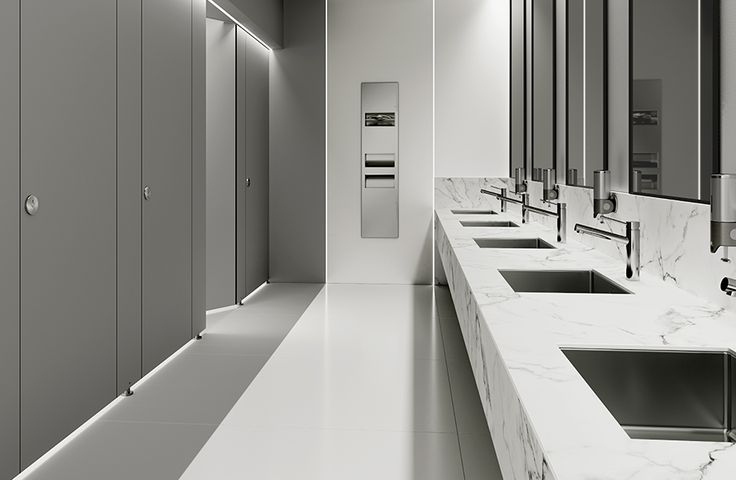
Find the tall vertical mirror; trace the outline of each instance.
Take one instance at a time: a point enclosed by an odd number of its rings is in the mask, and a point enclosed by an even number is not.
[[[607,0],[567,0],[566,5],[566,113],[566,146],[567,168],[565,177],[567,185],[576,186],[593,187],[593,171],[607,169],[607,96]]]
[[[719,102],[719,0],[630,0],[630,164],[629,168],[630,192],[639,194],[706,202],[710,196],[709,185],[711,172],[718,172],[720,107]]]
[[[556,0],[528,0],[527,12],[531,36],[530,48],[531,68],[531,86],[530,97],[531,107],[530,130],[530,154],[532,170],[531,180],[541,181],[541,170],[555,168],[556,134],[556,21]]]
[[[510,174],[512,178],[516,168],[526,168],[526,117],[525,112],[527,107],[526,60],[526,47],[525,8],[527,0],[510,0],[510,88]]]

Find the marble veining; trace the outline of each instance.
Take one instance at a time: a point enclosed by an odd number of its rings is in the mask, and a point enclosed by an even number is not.
[[[726,263],[721,260],[721,252],[712,255],[709,250],[710,205],[620,193],[616,193],[618,204],[617,212],[612,217],[624,221],[639,220],[641,228],[641,260],[642,270],[730,310],[736,311],[736,300],[726,296],[719,288],[720,280],[725,276],[736,277],[736,262]],[[579,241],[625,263],[625,246],[593,237],[577,235],[572,229],[577,222],[623,234],[622,226],[608,221],[601,224],[592,218],[592,189],[560,185],[560,201],[567,204],[567,227],[568,239]],[[479,194],[480,189],[488,185],[511,185],[512,181],[507,178],[436,178],[435,183],[435,208],[455,208],[459,206],[470,208],[499,208],[499,203],[495,198]],[[530,200],[532,205],[546,208],[541,201],[541,182],[529,182]],[[531,222],[553,227],[555,219],[531,214]],[[508,210],[520,220],[520,206],[510,204]]]
[[[570,233],[568,243],[553,251],[480,249],[472,239],[479,237],[518,238],[537,236],[555,244],[554,231],[542,222],[533,221],[517,229],[461,227],[458,219],[467,218],[450,213],[451,204],[436,210],[436,244],[456,308],[462,333],[504,478],[573,480],[594,479],[676,480],[736,478],[736,447],[729,443],[631,440],[561,352],[561,345],[616,348],[736,350],[736,314],[725,307],[684,290],[681,281],[664,278],[658,265],[672,265],[679,240],[660,247],[662,263],[648,263],[640,282],[628,282],[616,249],[607,251],[577,241],[583,238]],[[570,269],[593,268],[635,293],[628,295],[522,294],[514,293],[497,270],[501,269]],[[685,211],[674,206],[668,215],[689,224],[676,232],[689,240],[700,216],[699,208]],[[464,207],[499,207],[493,199],[474,198],[469,194],[442,193],[443,199],[462,198]],[[674,235],[663,219],[648,231],[650,235]],[[622,200],[621,216],[637,207],[637,199]],[[493,216],[497,219],[517,220],[519,213],[512,208],[506,213]],[[459,183],[438,181],[438,200],[441,192]],[[474,178],[459,190],[470,192],[479,182]],[[581,206],[574,215],[581,219],[587,209]],[[583,196],[578,188],[569,195]]]

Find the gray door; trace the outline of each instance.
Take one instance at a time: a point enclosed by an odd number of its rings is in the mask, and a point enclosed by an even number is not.
[[[35,215],[21,214],[21,295],[20,369],[21,381],[21,468],[28,465],[115,397],[116,393],[116,87],[116,0],[23,0],[21,6],[20,128],[21,164],[21,199],[36,194],[40,205]]]
[[[246,296],[268,280],[269,254],[268,248],[269,240],[269,208],[269,52],[250,35],[246,35],[246,45],[245,94],[246,98],[245,137],[245,175],[246,179],[245,198],[246,221],[245,238],[245,274]]]
[[[143,373],[148,372],[190,339],[192,334],[191,295],[192,276],[191,217],[191,159],[192,114],[191,87],[191,2],[187,0],[143,0],[143,25],[143,184],[150,189],[150,196],[143,203]]]
[[[209,310],[236,304],[235,281],[236,277],[235,246],[236,241],[235,146],[236,75],[235,68],[236,28],[234,24],[207,18],[207,61],[206,162],[206,243],[207,259],[206,274],[207,306]]]
[[[245,297],[268,279],[269,254],[268,250],[269,150],[269,52],[244,30],[238,28],[237,41],[237,64],[236,153],[236,239],[236,291],[238,301]]]
[[[19,61],[19,2],[0,2],[0,66],[0,118],[0,330],[2,334],[0,338],[0,478],[12,478],[19,470],[19,284],[19,263],[18,258],[20,209],[18,203],[19,195],[19,88],[17,68]]]

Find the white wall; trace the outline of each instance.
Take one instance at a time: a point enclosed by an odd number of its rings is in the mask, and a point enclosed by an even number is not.
[[[235,25],[207,18],[206,25],[206,177],[206,308],[212,309],[235,304],[235,128]]]
[[[436,86],[436,177],[482,177],[509,176],[509,54],[510,21],[509,0],[436,0]]]
[[[432,0],[328,0],[328,229],[327,282],[332,283],[370,283],[427,284],[432,282],[432,218],[433,208],[432,80]],[[360,181],[360,84],[367,81],[399,81],[399,115],[400,223],[398,239],[361,239]],[[296,240],[299,232],[294,230]]]

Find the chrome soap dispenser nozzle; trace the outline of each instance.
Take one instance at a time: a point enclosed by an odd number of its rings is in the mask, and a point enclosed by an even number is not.
[[[527,186],[525,176],[525,169],[522,167],[518,167],[514,169],[514,174],[515,186],[514,193],[519,194],[527,192]]]
[[[711,200],[710,247],[711,252],[715,253],[719,247],[727,247],[736,246],[736,174],[715,174],[711,176]]]
[[[557,200],[559,197],[559,190],[555,182],[556,178],[556,174],[555,169],[548,168],[543,170],[542,176],[543,186],[543,201],[548,202],[552,200]]]
[[[616,200],[615,195],[611,193],[610,185],[611,183],[611,176],[609,170],[596,170],[594,173],[593,211],[594,217],[597,218],[601,215],[609,214],[616,211]]]

